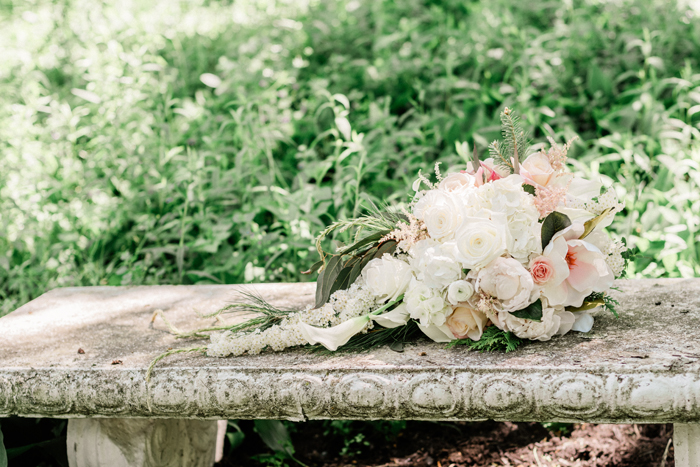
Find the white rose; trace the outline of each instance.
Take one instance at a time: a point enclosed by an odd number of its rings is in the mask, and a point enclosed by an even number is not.
[[[453,256],[452,249],[432,239],[426,239],[418,242],[411,248],[410,253],[412,258],[411,263],[416,275],[417,279],[423,282],[430,287],[440,289],[446,288],[449,284],[462,277],[462,269],[460,265]]]
[[[531,196],[527,195],[522,188],[523,179],[518,175],[515,174],[492,182],[491,187],[492,191],[490,210],[497,212],[502,212],[509,216],[520,210],[523,203],[528,201],[532,203]]]
[[[453,305],[457,305],[460,303],[466,302],[472,296],[474,292],[474,288],[471,283],[464,280],[457,280],[449,285],[448,290],[447,298],[449,302]]]
[[[430,190],[414,206],[413,213],[417,218],[424,221],[430,237],[439,240],[452,236],[455,230],[460,224],[462,220],[462,211],[461,204],[456,194],[447,193],[439,190]]]
[[[479,217],[465,217],[462,224],[455,232],[455,240],[449,243],[455,257],[467,269],[483,268],[493,260],[506,252],[506,246],[505,219],[492,220]]]
[[[404,297],[404,301],[410,314],[411,318],[418,320],[422,326],[427,326],[434,325],[441,326],[445,324],[446,317],[452,312],[452,308],[446,303],[441,293],[437,290],[414,278],[411,282],[409,287]]]
[[[531,255],[542,253],[541,238],[541,225],[538,221],[539,217],[539,213],[530,200],[530,204],[522,207],[520,211],[514,214],[508,218],[508,225],[506,242],[508,253],[523,264],[527,264]]]
[[[405,292],[413,276],[412,269],[407,263],[388,254],[384,254],[383,258],[376,258],[368,262],[362,272],[362,276],[370,292],[381,300],[396,300],[399,296]]]
[[[533,297],[534,282],[530,273],[521,263],[512,258],[499,257],[490,263],[476,274],[476,290],[482,290],[501,302],[494,305],[505,311],[516,311],[525,308],[538,297]]]
[[[475,177],[469,173],[463,172],[458,173],[450,173],[442,180],[438,186],[438,189],[449,193],[453,192],[460,193],[475,188]]]

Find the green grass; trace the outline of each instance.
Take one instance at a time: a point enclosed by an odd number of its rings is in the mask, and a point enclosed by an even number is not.
[[[430,171],[437,160],[454,169],[465,163],[455,152],[455,142],[476,140],[481,149],[498,134],[498,113],[505,105],[517,110],[537,143],[550,133],[560,141],[580,135],[572,153],[576,170],[614,185],[628,207],[613,226],[614,233],[639,246],[643,254],[627,271],[633,277],[688,277],[700,275],[700,253],[697,248],[700,218],[700,7],[677,7],[664,0],[579,1],[530,4],[526,2],[405,1],[185,1],[119,2],[73,0],[14,2],[0,1],[0,242],[0,316],[55,286],[233,282],[310,280],[299,273],[315,260],[312,238],[330,221],[359,213],[365,199],[405,202],[418,170]]]

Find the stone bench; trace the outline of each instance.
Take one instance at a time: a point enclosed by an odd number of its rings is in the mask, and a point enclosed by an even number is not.
[[[71,466],[154,466],[158,465],[211,466],[215,458],[218,420],[233,418],[306,419],[385,419],[547,421],[607,423],[673,423],[676,466],[700,466],[700,410],[700,280],[666,280],[619,281],[620,320],[601,313],[591,334],[572,333],[552,341],[527,345],[512,353],[481,354],[462,348],[446,349],[444,344],[421,342],[400,353],[384,348],[365,353],[314,354],[301,350],[224,359],[206,358],[198,354],[177,354],[158,364],[149,383],[145,371],[154,357],[170,348],[190,347],[194,343],[175,339],[160,320],[151,326],[153,311],[162,309],[174,326],[189,330],[214,321],[195,314],[211,312],[236,299],[237,286],[177,286],[68,288],[53,290],[0,320],[0,416],[69,418],[67,447]],[[268,300],[282,307],[302,306],[313,301],[314,284],[272,284],[254,286]]]

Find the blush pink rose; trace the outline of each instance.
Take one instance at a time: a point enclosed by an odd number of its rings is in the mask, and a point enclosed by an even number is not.
[[[546,283],[551,280],[555,273],[555,265],[551,258],[544,256],[539,256],[531,260],[529,267],[534,282],[539,285]]]

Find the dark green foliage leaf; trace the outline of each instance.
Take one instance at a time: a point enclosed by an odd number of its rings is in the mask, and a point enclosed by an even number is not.
[[[542,247],[544,250],[550,242],[553,236],[558,232],[570,226],[571,222],[569,218],[565,214],[554,211],[547,216],[542,223],[541,232]]]
[[[424,335],[420,330],[414,320],[409,320],[406,325],[393,328],[385,328],[378,326],[366,334],[358,334],[352,337],[349,342],[339,348],[339,351],[366,351],[378,347],[386,345],[390,346],[393,345],[398,346],[399,343],[404,346]],[[322,353],[331,353],[321,345],[311,346],[311,351]]]
[[[541,321],[542,315],[542,303],[539,299],[524,309],[511,312],[512,315],[522,319],[526,319],[534,321]]]
[[[341,255],[333,255],[326,263],[326,267],[321,272],[317,280],[316,299],[315,305],[317,308],[323,306],[328,300],[332,292],[331,291],[334,284],[343,266],[343,260]]]
[[[228,427],[227,431],[226,436],[229,442],[230,449],[233,450],[240,446],[245,438],[245,433],[241,429],[236,422],[232,421],[228,421],[227,427]]]
[[[404,343],[399,341],[397,341],[390,344],[389,347],[392,351],[398,352],[400,353],[404,351]]]
[[[366,246],[379,241],[385,236],[391,232],[388,230],[383,230],[363,238],[350,246],[343,249],[338,253],[344,255],[345,255],[361,249]]]
[[[484,331],[479,341],[474,341],[470,339],[462,339],[450,342],[447,348],[452,348],[458,345],[465,345],[471,349],[482,352],[488,352],[499,351],[510,352],[515,350],[525,342],[510,332],[503,331],[495,326],[489,326]]]
[[[620,318],[616,309],[616,305],[620,305],[618,301],[607,294],[608,293],[593,292],[588,296],[584,299],[584,303],[594,303],[604,306],[602,307],[611,312],[616,318]]]
[[[319,270],[323,265],[323,260],[320,260],[312,265],[308,270],[300,272],[302,273],[300,274],[309,275]]]
[[[8,467],[8,463],[7,454],[4,445],[2,431],[0,428],[0,467]]]
[[[522,186],[524,191],[529,194],[534,196],[536,191],[534,186],[529,184],[523,184]]]
[[[286,428],[282,422],[277,420],[254,420],[255,430],[260,436],[263,441],[268,447],[274,451],[281,451],[291,456],[294,454],[294,450],[291,438]]]

